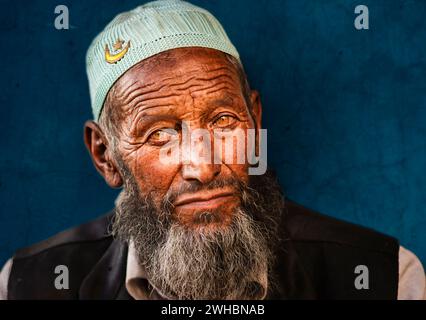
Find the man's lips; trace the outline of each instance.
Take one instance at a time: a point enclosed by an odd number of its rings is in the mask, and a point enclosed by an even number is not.
[[[207,209],[216,207],[227,202],[235,199],[235,192],[232,190],[209,190],[200,192],[188,194],[183,194],[178,197],[174,203],[175,207],[184,208],[188,208]]]

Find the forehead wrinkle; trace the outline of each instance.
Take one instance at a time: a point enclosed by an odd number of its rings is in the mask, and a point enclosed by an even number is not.
[[[150,87],[154,87],[151,90],[160,90],[167,86],[172,87],[179,86],[180,84],[184,84],[195,78],[202,80],[213,80],[221,76],[227,76],[232,79],[233,77],[226,73],[230,73],[234,76],[236,75],[236,71],[234,65],[227,65],[210,69],[212,64],[204,63],[200,68],[189,70],[190,71],[184,69],[184,72],[179,71],[179,67],[176,72],[178,74],[174,76],[166,76],[166,74],[158,80],[142,84],[140,79],[135,80],[128,86],[125,85],[126,77],[121,78],[118,83],[118,89],[115,93],[116,98],[121,100],[125,103],[129,103],[134,95],[138,94],[140,89],[146,88],[150,90]],[[128,76],[143,74],[145,75],[146,80],[149,80],[151,74],[155,74],[157,72],[146,72],[142,71],[148,67],[142,65],[134,69],[129,70],[130,72]],[[200,69],[204,71],[204,73],[215,73],[225,71],[225,74],[209,77],[210,76],[204,77],[199,75]],[[139,84],[141,86],[137,90],[133,90],[135,85]],[[175,83],[177,79],[188,77],[182,81]],[[155,85],[159,83],[159,87]]]
[[[223,66],[213,69],[209,69],[210,65],[209,64],[205,64],[200,68],[202,69],[206,72],[213,73],[213,72],[226,71],[230,71],[230,73],[236,73],[234,67],[230,65]],[[197,71],[199,70],[194,70]]]
[[[232,88],[237,82],[240,88],[239,79],[234,72],[228,72],[224,73],[223,71],[233,71],[226,67],[220,67],[211,70],[207,70],[200,74],[200,71],[198,70],[194,72],[189,72],[185,80],[178,83],[174,83],[177,77],[167,78],[168,88],[178,91],[176,92],[183,91],[190,89],[191,92],[206,90],[218,85],[218,81],[221,80],[221,83],[228,83]],[[185,77],[185,75],[181,75],[181,77]]]
[[[178,85],[174,85],[170,86],[170,89],[177,94],[181,94],[186,91],[190,94],[194,92],[205,90],[212,88],[221,84],[227,83],[231,88],[233,84],[232,78],[226,75],[220,75],[222,76],[217,76],[213,78],[191,78],[188,82],[182,83]]]
[[[182,96],[182,92],[189,90],[189,95],[198,96],[200,92],[207,94],[214,93],[221,90],[235,91],[236,87],[236,83],[240,84],[234,65],[227,65],[210,69],[212,64],[204,63],[200,68],[189,71],[179,72],[180,67],[175,71],[176,75],[170,76],[170,72],[162,78],[158,73],[154,71],[150,73],[143,72],[146,76],[144,80],[153,80],[145,84],[139,79],[134,81],[124,89],[119,91],[116,97],[120,99],[123,107],[126,114],[131,113],[135,110],[151,108],[157,106],[169,106],[175,104],[170,102],[169,98]],[[165,95],[158,93],[166,93],[165,88],[170,88],[172,92]],[[206,86],[213,81],[217,83]],[[138,70],[139,75],[143,70]],[[140,86],[136,89],[134,89],[136,85]],[[152,81],[156,78],[160,80]],[[222,80],[218,84],[218,80]]]
[[[197,80],[204,82],[215,82],[209,86],[198,85],[199,88],[194,88],[194,90],[191,90],[191,94],[197,95],[200,91],[205,91],[204,94],[212,93],[223,89],[227,89],[231,91],[237,89],[241,89],[239,78],[232,72],[231,74],[227,73],[216,75],[212,77],[198,77]],[[222,67],[214,70],[225,70],[230,69],[226,67]]]
[[[124,85],[120,83],[120,79],[115,86],[114,94],[116,99],[119,100],[126,100],[129,95],[133,92],[133,87],[138,84],[139,84],[139,80],[138,79],[134,81],[128,86],[125,86]]]
[[[209,69],[210,65],[208,64],[204,64],[199,68],[191,70],[184,70],[184,72],[177,70],[175,76],[170,76],[164,77],[159,81],[165,83],[171,88],[186,84],[192,80],[198,79],[199,80],[214,80],[222,76],[228,77],[233,80],[233,77],[229,74],[235,75],[235,70],[228,66],[224,66],[217,68]],[[209,75],[211,72],[212,74],[221,72],[222,71],[230,71],[228,72],[216,75]],[[176,82],[181,79],[182,79],[183,77],[183,81]],[[200,76],[200,70],[202,70],[202,74]]]
[[[126,101],[125,104],[129,108],[135,108],[138,104],[143,103],[148,103],[156,100],[160,100],[159,103],[165,104],[161,100],[173,97],[177,97],[181,96],[183,91],[188,91],[188,93],[201,91],[202,90],[206,90],[220,86],[223,88],[227,88],[231,90],[233,84],[232,78],[227,75],[222,75],[209,79],[207,78],[199,79],[191,77],[188,84],[187,82],[185,86],[178,86],[172,89],[170,93],[167,93],[170,91],[164,91],[159,89],[145,90],[147,88],[142,88],[138,89],[136,94],[132,95],[133,99],[130,101]],[[199,82],[211,83],[212,79],[216,80],[223,79],[223,81],[215,83],[207,87]],[[168,84],[164,84],[160,87],[168,86]],[[165,105],[170,105],[170,101],[168,101]],[[181,82],[182,85],[186,82]],[[187,89],[194,88],[191,90]]]
[[[213,69],[209,69],[210,65],[205,65],[201,66],[201,71],[200,73],[200,69],[190,71],[185,73],[190,75],[190,77],[186,82],[188,82],[190,78],[191,80],[192,79],[203,81],[213,81],[218,79],[222,77],[226,77],[230,79],[231,81],[236,80],[238,81],[238,75],[236,74],[234,69],[227,66],[225,66]],[[185,76],[185,74],[181,74],[181,76]]]
[[[227,90],[232,91],[236,89],[234,85],[231,83],[224,81],[226,82],[222,82],[214,84],[208,87],[204,87],[197,89],[191,90],[191,95],[194,97],[199,96],[201,93],[202,95],[207,94],[214,93],[221,90]]]
[[[205,70],[202,75],[199,75],[200,71],[199,69],[190,71],[185,71],[185,73],[177,72],[177,75],[169,77],[165,77],[159,81],[165,83],[157,90],[159,90],[167,86],[167,88],[181,90],[179,91],[185,90],[193,86],[195,87],[202,86],[202,84],[193,84],[193,82],[200,81],[213,81],[218,79],[222,77],[228,77],[231,81],[236,80],[230,75],[226,73],[215,75],[210,75],[207,73],[217,73],[224,70],[229,71],[231,70],[227,67],[222,67],[209,70]],[[183,77],[183,81],[176,82],[181,79],[182,79]]]
[[[138,89],[134,90],[128,94],[125,100],[121,101],[124,112],[127,113],[130,111],[142,102],[151,100],[152,93],[156,93],[166,86],[166,85],[155,86],[155,83],[149,83],[148,85],[139,87]],[[158,97],[160,98],[164,98],[173,96],[174,94],[163,96]],[[139,83],[140,85],[140,80]]]
[[[168,84],[161,84],[162,81],[153,81],[146,83],[142,83],[141,79],[137,79],[129,86],[125,86],[124,84],[118,83],[118,94],[116,94],[116,98],[121,100],[122,104],[127,104],[131,103],[133,99],[137,97],[138,95],[145,94],[162,90]],[[140,86],[134,90],[134,87],[137,83]],[[164,79],[171,79],[171,77]],[[123,90],[122,87],[126,87]],[[131,74],[128,75],[131,76]]]
[[[171,87],[183,84],[192,79],[196,76],[192,76],[191,78],[182,82],[178,84],[169,84],[169,80],[175,79],[176,78],[170,77],[164,79],[158,83],[152,82],[142,86],[140,81],[137,80],[119,94],[116,95],[117,99],[119,99],[123,105],[134,105],[139,103],[141,99],[151,100],[150,96],[145,98],[142,96],[146,96],[152,93],[156,93],[162,90],[167,87]],[[139,84],[141,86],[134,90],[132,90],[135,84]]]
[[[132,103],[134,99],[141,95],[148,94],[152,92],[155,92],[159,90],[159,88],[150,88],[156,84],[152,83],[149,83],[151,84],[144,85],[130,92],[129,93],[126,98],[122,100],[122,103],[126,105]]]
[[[170,100],[172,98],[179,98],[179,95],[175,94],[170,94],[166,95],[153,97],[152,96],[147,98],[143,95],[139,95],[133,100],[131,104],[127,104],[124,110],[126,114],[130,114],[135,112],[137,113],[141,111],[146,110],[157,107],[172,107],[175,101],[176,103],[176,99]],[[154,103],[153,101],[158,101]]]

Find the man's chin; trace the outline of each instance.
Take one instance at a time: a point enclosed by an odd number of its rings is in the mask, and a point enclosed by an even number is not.
[[[202,232],[208,232],[223,229],[229,227],[231,224],[236,211],[238,207],[237,204],[239,203],[231,203],[229,204],[220,206],[214,209],[203,210],[176,208],[174,217],[177,223],[184,227]]]

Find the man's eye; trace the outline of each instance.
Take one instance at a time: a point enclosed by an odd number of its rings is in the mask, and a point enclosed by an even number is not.
[[[222,115],[213,122],[214,126],[216,126],[222,128],[227,127],[235,123],[236,122],[236,118],[232,116],[228,115]]]
[[[148,142],[152,143],[153,144],[164,144],[172,140],[177,138],[177,133],[175,130],[171,129],[159,129],[161,130],[157,130],[151,134],[148,138]]]

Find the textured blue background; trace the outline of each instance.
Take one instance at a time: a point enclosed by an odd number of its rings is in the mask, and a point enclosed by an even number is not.
[[[286,192],[294,200],[321,212],[361,224],[398,237],[403,245],[414,250],[426,264],[426,93],[426,1],[379,0],[363,1],[326,0],[248,1],[247,0],[193,1],[207,8],[217,16],[240,52],[252,85],[260,90],[264,105],[264,126],[269,129],[269,163],[277,169]],[[84,121],[91,117],[84,61],[85,52],[93,37],[118,13],[139,5],[139,1],[8,1],[0,0],[0,52],[1,56],[0,99],[0,264],[16,249],[45,238],[59,231],[98,216],[112,207],[117,192],[108,188],[94,169],[83,145],[82,128]],[[370,11],[370,31],[356,31],[353,25],[354,7],[359,4],[368,4]],[[67,4],[70,10],[71,30],[59,31],[54,28],[54,7],[59,4]]]

